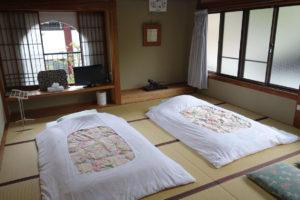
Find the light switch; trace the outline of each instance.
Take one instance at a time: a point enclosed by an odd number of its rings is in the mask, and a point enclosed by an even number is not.
[[[297,107],[297,111],[300,111],[300,105],[298,103]]]

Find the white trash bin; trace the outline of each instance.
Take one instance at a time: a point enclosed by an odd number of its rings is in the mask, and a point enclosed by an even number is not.
[[[96,93],[97,100],[97,104],[101,106],[103,106],[107,104],[106,96],[106,92],[98,91]]]

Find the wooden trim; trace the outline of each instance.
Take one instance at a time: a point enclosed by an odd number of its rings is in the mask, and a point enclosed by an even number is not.
[[[81,58],[81,63],[83,67],[84,64],[83,54],[82,39],[82,32],[80,22],[79,12],[76,12],[76,17],[78,29],[79,37],[80,46]]]
[[[108,62],[107,45],[106,26],[107,28],[106,23],[106,16],[104,12],[101,12],[102,18],[102,26],[101,31],[102,29],[103,42],[104,58],[104,66],[105,64],[106,73],[109,79],[109,69]]]
[[[297,100],[297,93],[291,92],[286,91],[269,87],[243,81],[230,78],[213,74],[210,73],[208,76],[209,79],[212,79],[224,82],[231,84],[237,85],[239,86],[248,88],[271,94],[287,98],[294,100]]]
[[[280,8],[277,7],[273,8],[272,24],[271,29],[271,31],[269,44],[268,55],[267,62],[267,66],[265,76],[265,83],[269,84],[270,83],[272,67],[273,63],[274,49],[275,45],[276,33],[278,21],[278,17],[279,9]]]
[[[0,87],[0,92],[2,100],[4,111],[6,119],[6,121],[9,121],[10,116],[9,114],[8,107],[7,103],[5,99],[5,91],[2,85],[1,83]],[[1,82],[2,83],[1,79],[3,76],[1,77],[0,75],[0,84]],[[0,62],[2,63],[1,59]]]
[[[71,86],[63,91],[59,92],[49,92],[37,90],[32,91],[28,91],[28,95],[29,99],[33,99],[46,97],[55,96],[65,95],[81,93],[88,92],[96,91],[101,90],[114,89],[115,87],[115,86],[111,84],[107,84],[105,85],[94,87],[88,88],[84,88],[81,86]],[[17,101],[17,99],[15,98],[6,97],[5,100],[6,101]]]
[[[296,107],[295,111],[294,124],[295,127],[300,129],[300,111],[298,110],[297,109],[298,104],[300,107],[300,85],[299,87],[299,91],[297,101]]]
[[[60,1],[62,0],[42,1],[25,1],[11,0],[1,4],[0,12],[1,11],[107,11],[111,10],[114,6],[114,0],[108,1],[83,0],[68,0]]]
[[[197,8],[198,9],[208,9],[210,13],[211,12],[215,12],[228,11],[244,9],[259,8],[288,5],[299,4],[300,0],[228,0],[224,1],[212,2],[206,3],[202,3],[198,1]]]
[[[2,140],[0,137],[1,141],[0,148],[0,171],[2,167],[2,163],[4,152],[5,144],[8,131],[8,121],[5,125],[4,131],[2,136]]]
[[[120,83],[120,79],[119,60],[118,40],[117,23],[117,19],[116,4],[115,0],[113,0],[113,8],[108,12],[110,24],[109,22],[109,33],[110,51],[112,68],[113,80],[115,88],[114,88],[113,92],[114,98],[114,102],[117,104],[121,104],[121,98]]]

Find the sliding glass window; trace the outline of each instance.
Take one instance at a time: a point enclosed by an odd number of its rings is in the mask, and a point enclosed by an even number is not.
[[[233,76],[237,77],[238,72],[239,56],[240,49],[241,35],[242,24],[243,12],[241,11],[236,11],[234,12],[229,12],[225,13],[224,31],[223,40],[222,58],[221,71],[222,74]]]
[[[208,45],[207,56],[208,70],[222,76],[222,75],[231,76],[231,78],[238,79],[242,81],[250,82],[271,87],[279,88],[291,91],[296,91],[299,89],[300,79],[300,5],[290,5],[288,6],[275,6],[271,8],[246,9],[242,11],[234,11],[209,14],[208,27]]]
[[[218,13],[216,14],[210,14],[208,17],[208,27],[207,46],[207,66],[209,71],[216,72],[217,70],[217,64],[218,50],[219,32],[220,18],[220,14]]]
[[[267,67],[268,55],[272,23],[273,11],[273,8],[263,9],[251,10],[249,15],[249,19],[246,50],[244,69],[244,78],[252,80],[261,82],[265,82],[266,71]]]
[[[279,85],[291,88],[298,89],[300,82],[300,6],[289,6],[287,7],[280,7],[279,10],[277,27],[275,44],[273,60],[270,83],[272,84]]]

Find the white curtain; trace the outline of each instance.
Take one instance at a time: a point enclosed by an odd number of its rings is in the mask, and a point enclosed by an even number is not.
[[[192,40],[190,52],[188,72],[188,85],[193,86],[191,87],[196,87],[199,89],[206,89],[207,87],[208,78],[207,65],[206,51],[207,47],[207,32],[208,14],[207,10],[202,10],[195,12],[195,19]]]

